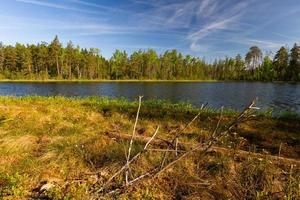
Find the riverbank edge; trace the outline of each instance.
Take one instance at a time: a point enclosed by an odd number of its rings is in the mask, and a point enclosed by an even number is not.
[[[296,84],[300,83],[300,82],[288,81],[272,81],[252,80],[162,80],[154,79],[156,80],[150,79],[141,80],[137,79],[122,79],[118,80],[102,79],[88,80],[90,79],[70,79],[72,80],[66,79],[48,79],[40,80],[20,79],[0,79],[0,83],[228,83],[232,82],[233,83],[241,83],[245,82],[252,83],[258,82],[256,83],[281,83]]]
[[[103,79],[95,80],[82,80],[78,79],[68,80],[61,79],[61,80],[52,79],[40,80],[25,80],[27,79],[21,80],[3,79],[4,80],[0,80],[0,83],[52,83],[50,82],[57,83],[82,83],[115,83],[122,82],[127,83],[134,82],[132,83],[146,82],[150,82],[156,83],[154,82],[161,83],[165,83],[171,82],[169,83],[184,82],[192,82],[190,83],[197,82],[219,82],[223,82],[225,81],[211,80],[149,80],[135,80],[137,79],[131,80],[132,79],[116,80]]]
[[[73,101],[82,104],[89,104],[97,109],[108,111],[115,111],[123,113],[128,113],[134,112],[137,108],[138,104],[137,100],[132,101],[125,98],[115,98],[94,96],[82,97],[49,96],[27,95],[29,96],[10,96],[0,95],[0,102],[11,101],[40,101],[59,102],[63,103],[67,101]],[[152,116],[153,114],[152,112],[160,111],[154,115],[157,117],[165,118],[163,117],[173,116],[177,114],[181,114],[185,115],[196,114],[200,112],[200,108],[193,105],[188,102],[183,102],[185,101],[175,103],[168,100],[160,99],[149,99],[143,101],[143,105],[145,114],[146,116],[148,111]],[[272,108],[264,109],[263,110],[259,109],[256,112],[256,116],[259,117],[292,121],[300,121],[300,114],[296,112],[287,110],[274,114]],[[210,115],[214,116],[220,114],[222,108],[214,108],[210,107],[208,102],[205,108],[201,112],[205,115]],[[225,107],[223,110],[223,115],[233,116],[239,113],[240,111],[230,108]]]

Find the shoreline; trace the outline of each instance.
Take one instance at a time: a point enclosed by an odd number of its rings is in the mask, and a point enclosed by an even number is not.
[[[0,95],[0,102],[4,100],[25,101],[32,101],[55,102],[63,102],[92,103],[99,106],[99,108],[104,106],[105,107],[122,113],[130,110],[134,110],[137,108],[138,100],[131,100],[124,98],[114,98],[102,96],[70,97],[57,95],[53,96],[49,96],[31,95],[22,96]],[[200,107],[192,105],[191,103],[183,101],[179,102],[172,102],[168,100],[162,99],[148,99],[143,101],[143,105],[148,111],[152,112],[152,110],[168,111],[172,115],[177,113],[184,114],[189,113],[187,114],[197,113],[200,111]],[[293,111],[283,110],[279,112],[275,112],[270,108],[265,108],[256,112],[257,117],[269,118],[271,119],[294,120],[300,120],[300,113]],[[202,112],[206,115],[219,115],[222,108],[206,107]],[[225,107],[223,110],[223,114],[228,116],[232,116],[242,111],[240,110]]]
[[[128,79],[124,80],[111,80],[107,79],[95,80],[76,80],[78,79],[70,80],[57,80],[53,79],[41,80],[17,80],[3,79],[5,80],[0,80],[0,83],[53,83],[60,83],[58,82],[65,83],[115,83],[122,82],[127,83],[134,82],[132,83],[145,82],[156,82],[161,83],[168,82],[172,83],[173,82],[196,82],[209,82],[224,82],[226,81],[210,80],[132,80]]]
[[[300,82],[284,81],[269,81],[249,80],[155,80],[147,79],[143,80],[133,79],[124,79],[116,80],[104,79],[90,80],[86,79],[82,80],[78,79],[74,79],[70,80],[66,79],[47,79],[43,80],[17,79],[16,80],[10,79],[2,79],[4,80],[0,80],[0,84],[3,83],[267,83],[282,84],[286,83],[291,84],[299,84]]]

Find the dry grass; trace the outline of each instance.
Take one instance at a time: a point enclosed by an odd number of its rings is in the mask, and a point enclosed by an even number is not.
[[[126,162],[125,151],[128,147],[128,142],[115,139],[107,136],[106,132],[112,132],[118,134],[131,134],[137,105],[133,103],[119,102],[97,99],[68,99],[60,97],[52,98],[30,97],[22,98],[0,97],[0,198],[11,199],[47,198],[52,199],[88,199],[92,198],[90,190],[94,187],[99,187],[104,182]],[[293,166],[288,162],[273,162],[266,157],[261,159],[248,157],[240,157],[234,153],[226,154],[212,151],[202,160],[196,152],[189,158],[183,160],[159,178],[147,180],[117,196],[109,196],[105,198],[144,199],[291,199],[300,199],[300,171],[299,166]],[[283,143],[282,155],[296,159],[300,159],[299,142],[300,134],[299,121],[287,121],[265,117],[260,117],[236,127],[237,136],[228,137],[219,145],[225,147],[229,146],[252,151],[256,145],[256,151],[276,155],[278,151],[278,144]],[[191,108],[183,108],[165,105],[161,108],[156,104],[147,104],[141,108],[141,115],[137,127],[137,134],[149,138],[159,124],[161,129],[157,138],[172,138],[175,130],[183,126],[193,118],[195,111]],[[216,113],[208,111],[184,132],[180,142],[196,143],[205,141],[215,125],[218,118]],[[135,169],[133,175],[138,175],[160,162],[163,153],[157,152],[148,152],[133,164]],[[40,193],[36,191],[46,182],[56,186],[45,193]],[[144,145],[134,142],[131,154],[135,155]],[[221,123],[230,120],[233,114],[227,113]],[[240,141],[238,136],[242,136],[248,140],[238,146]],[[124,177],[120,176],[115,181],[120,184],[124,181]],[[95,178],[95,171],[100,173]]]

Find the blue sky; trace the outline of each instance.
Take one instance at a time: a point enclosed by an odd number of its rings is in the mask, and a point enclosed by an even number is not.
[[[104,57],[110,57],[115,49],[127,50],[130,54],[134,50],[152,48],[160,52],[171,49],[177,49],[182,53],[200,57],[205,57],[207,61],[211,61],[215,58],[221,58],[227,56],[233,56],[239,53],[245,54],[251,45],[257,45],[265,52],[270,51],[274,52],[282,45],[292,46],[294,42],[300,43],[300,0],[294,0],[105,0],[1,0],[0,13],[0,39],[4,44],[27,43],[36,43],[42,41],[50,42],[56,34],[65,45],[69,39],[83,47],[98,47]]]

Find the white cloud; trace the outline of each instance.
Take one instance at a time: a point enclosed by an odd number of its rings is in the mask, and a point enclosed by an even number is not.
[[[245,9],[249,2],[248,0],[248,3],[244,1],[244,2],[239,3],[232,7],[233,8],[228,8],[227,7],[226,12],[220,13],[218,13],[218,15],[211,16],[212,12],[209,12],[210,16],[215,18],[217,19],[212,20],[204,25],[201,26],[203,27],[189,34],[188,34],[187,38],[190,42],[190,49],[193,51],[201,51],[202,47],[201,49],[202,44],[199,43],[203,40],[203,39],[220,30],[223,30],[233,28],[234,26],[238,26],[240,17]],[[199,12],[203,9],[203,10],[209,6],[212,1],[217,8],[216,2],[215,2],[211,0],[204,0],[201,5],[200,7],[200,11]]]
[[[67,10],[73,11],[87,13],[92,14],[96,14],[99,12],[96,12],[88,10],[81,9],[65,5],[58,4],[54,3],[46,2],[47,1],[31,0],[15,0],[18,2],[30,4],[40,6],[52,8]]]
[[[277,49],[281,47],[282,46],[286,45],[286,42],[278,42],[267,40],[258,39],[248,38],[238,38],[234,40],[232,40],[232,42],[237,43],[243,44],[251,46],[255,46],[254,45],[261,47],[265,49]]]
[[[104,10],[114,12],[123,12],[127,13],[130,12],[122,9],[120,9],[111,7],[98,4],[85,1],[81,0],[68,0],[69,2],[74,3],[85,6],[89,6],[90,7]]]
[[[203,0],[199,6],[198,11],[198,17],[202,16],[204,17],[208,17],[214,14],[219,6],[217,1],[215,0]]]
[[[190,28],[193,18],[197,15],[199,6],[200,6],[199,1],[195,0],[190,0],[188,1],[165,4],[158,6],[153,7],[144,12],[138,14],[132,18],[136,21],[140,22],[140,24],[146,24],[150,26],[156,26],[156,28],[173,29],[186,28]]]

